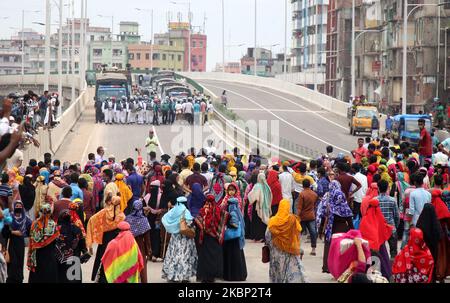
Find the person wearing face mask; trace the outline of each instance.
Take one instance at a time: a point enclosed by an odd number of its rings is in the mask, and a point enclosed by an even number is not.
[[[32,221],[27,215],[23,203],[20,201],[16,201],[13,206],[14,210],[11,224],[6,226],[2,231],[3,236],[8,242],[8,251],[10,259],[10,263],[7,264],[7,273],[8,275],[6,283],[22,283],[24,278],[23,274],[25,251],[25,239],[29,234]]]
[[[57,283],[58,279],[58,269],[55,248],[56,239],[59,237],[59,230],[55,221],[51,218],[52,210],[50,204],[45,203],[40,206],[39,217],[32,223],[30,233],[30,241],[28,255],[27,265],[30,272],[28,283]]]

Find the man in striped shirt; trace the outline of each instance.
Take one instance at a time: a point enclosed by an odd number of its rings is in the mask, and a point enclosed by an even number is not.
[[[390,250],[390,255],[393,259],[397,254],[397,235],[396,230],[399,224],[399,220],[400,220],[398,207],[396,202],[394,198],[389,196],[387,193],[389,188],[389,183],[385,180],[380,180],[378,183],[379,194],[378,197],[379,205],[382,213],[387,223],[394,227],[391,237],[388,241]]]

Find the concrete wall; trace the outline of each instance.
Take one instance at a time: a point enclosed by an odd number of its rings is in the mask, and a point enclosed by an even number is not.
[[[203,73],[179,73],[184,76],[196,80],[213,80],[233,82],[270,88],[285,93],[294,95],[303,99],[306,101],[319,106],[324,109],[332,112],[338,115],[345,117],[347,116],[348,103],[342,101],[320,93],[302,86],[297,85],[277,79],[272,78],[258,77],[240,74],[234,74],[210,72]]]

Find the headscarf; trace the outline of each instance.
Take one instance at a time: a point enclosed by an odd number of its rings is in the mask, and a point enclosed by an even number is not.
[[[353,213],[348,204],[346,200],[345,194],[342,192],[340,183],[336,180],[333,180],[330,184],[328,193],[326,193],[320,202],[317,211],[317,216],[318,220],[316,220],[319,229],[322,220],[328,217],[328,221],[325,227],[325,236],[327,241],[331,241],[332,229],[334,221],[334,215],[346,218],[347,217],[352,217]]]
[[[45,184],[48,185],[50,177],[50,175],[49,171],[45,168],[41,168],[39,172],[41,177],[42,176],[43,176],[45,180]]]
[[[394,281],[398,283],[414,283],[412,282],[430,283],[432,279],[434,265],[434,261],[431,253],[424,240],[422,231],[418,228],[412,228],[410,231],[410,236],[407,244],[395,258],[392,270]],[[413,277],[413,275],[418,275],[417,277]]]
[[[35,200],[36,192],[34,185],[32,183],[32,176],[28,175],[24,177],[24,181],[23,184],[19,185],[19,192],[22,203],[23,202],[24,206],[27,211],[30,210],[33,206]]]
[[[442,191],[437,189],[433,189],[431,192],[432,196],[432,205],[434,206],[436,213],[438,219],[441,220],[450,218],[450,212],[447,206],[441,197],[442,197]]]
[[[193,217],[196,217],[203,206],[206,198],[203,192],[202,186],[198,183],[194,183],[192,186],[192,192],[188,197],[188,207]]]
[[[88,190],[92,192],[93,191],[94,183],[93,177],[89,174],[81,174],[80,177],[81,178],[85,179],[87,181],[88,185]]]
[[[378,169],[381,170],[381,175],[380,173],[381,180],[384,180],[388,182],[390,187],[392,186],[392,179],[389,174],[388,171],[387,167],[384,165],[379,165]]]
[[[135,200],[133,203],[133,209],[130,214],[126,216],[126,220],[130,225],[131,231],[134,237],[136,237],[144,234],[151,229],[147,218],[144,214],[143,211],[143,204],[141,200]]]
[[[59,229],[58,229],[55,221],[51,219],[51,214],[52,212],[50,204],[46,203],[41,205],[40,210],[40,214],[39,218],[32,223],[30,233],[30,239],[28,255],[27,266],[30,271],[35,272],[37,264],[36,255],[36,250],[47,246],[57,239],[59,236]]]
[[[247,171],[245,177],[246,181],[249,182],[250,182],[250,178],[256,166],[256,163],[254,162],[250,162],[248,165]]]
[[[279,205],[276,215],[271,217],[268,224],[268,228],[272,235],[272,241],[276,247],[284,252],[294,255],[300,255],[300,233],[302,230],[299,217],[290,213],[290,203],[287,199],[282,199]]]
[[[76,202],[71,202],[69,205],[69,213],[71,218],[71,222],[81,230],[83,237],[86,237],[86,233],[83,222],[79,217],[78,212],[79,208],[79,204]]]
[[[148,205],[151,209],[155,210],[159,209],[161,196],[161,192],[160,187],[161,185],[159,181],[157,180],[156,180],[150,183],[150,190],[149,195],[150,193],[150,198],[147,202],[147,207]]]
[[[404,194],[405,190],[409,187],[409,185],[405,180],[405,176],[403,172],[397,172],[397,183],[396,181],[397,188],[399,195],[399,202],[402,203],[403,203]]]
[[[29,233],[30,232],[28,232],[31,226],[32,222],[30,218],[26,215],[26,210],[25,212],[24,204],[20,201],[16,201],[14,204],[14,211],[12,215],[11,231],[19,231],[21,232],[23,237],[27,237]],[[20,214],[18,218],[16,215],[16,211],[17,211],[20,210]]]
[[[93,180],[93,190],[92,192],[96,206],[98,206],[100,202],[100,193],[103,189],[104,185],[103,186],[103,181],[101,176],[100,171],[97,167],[93,166],[91,166],[90,168],[89,166],[87,173],[88,173],[92,176]]]
[[[131,190],[128,186],[124,181],[124,175],[122,174],[117,174],[115,183],[117,186],[119,190],[120,194],[120,203],[121,211],[123,212],[126,208],[128,204],[128,201],[132,198],[133,194]]]
[[[130,229],[130,224],[126,222],[122,222],[117,225],[121,232],[109,243],[101,260],[104,269],[106,280],[110,283],[138,283],[140,271],[146,266],[138,245]]]
[[[256,201],[256,210],[258,215],[264,224],[268,224],[271,214],[271,208],[272,194],[269,186],[266,181],[265,173],[259,173],[257,182],[252,189],[252,190],[248,195],[249,202],[253,205]]]
[[[226,211],[228,206],[228,203],[229,199],[234,198],[236,198],[238,201],[239,208],[241,209],[241,212],[243,212],[243,205],[240,190],[238,186],[235,182],[233,182],[227,186],[225,191],[226,193],[225,197],[222,200],[219,204],[219,206],[221,209]],[[234,188],[236,192],[234,196],[232,197],[228,195],[228,190],[230,187],[230,186]]]
[[[39,214],[42,204],[44,204],[47,191],[48,187],[44,184],[45,182],[45,177],[41,176],[39,176],[36,181],[35,190],[35,197],[34,204],[35,218],[39,218]]]
[[[366,214],[362,218],[360,224],[360,228],[361,234],[364,239],[368,240],[370,248],[375,251],[379,251],[381,245],[389,239],[392,233],[394,227],[386,223],[386,221],[383,215],[379,206],[379,201],[376,199],[371,199]]]
[[[416,227],[422,230],[425,242],[427,246],[430,250],[434,258],[436,259],[438,254],[438,244],[443,235],[443,232],[434,207],[431,203],[426,203],[419,217],[417,222]]]
[[[233,197],[228,200],[228,211],[230,215],[229,223],[236,226],[239,226],[240,230],[239,245],[241,250],[244,248],[245,244],[245,222],[242,213],[239,208],[238,201],[238,199]]]
[[[371,183],[362,201],[361,206],[361,212],[362,216],[366,216],[365,215],[369,206],[369,203],[372,199],[377,197],[379,193],[378,187],[377,183]]]
[[[369,185],[369,187],[372,182],[373,178],[377,171],[377,166],[373,164],[372,164],[367,167],[367,181]]]
[[[200,210],[198,215],[195,219],[196,224],[199,228],[199,243],[202,244],[203,243],[204,235],[205,233],[218,240],[219,244],[222,245],[224,238],[224,234],[226,229],[225,225],[229,217],[229,213],[220,209],[216,203],[214,195],[209,195],[206,197],[206,201],[204,205]]]
[[[102,244],[103,242],[103,233],[117,229],[118,224],[123,221],[125,217],[124,213],[120,210],[120,197],[114,196],[111,200],[111,202],[107,204],[105,208],[101,210],[90,218],[87,228],[86,244],[88,248],[92,246],[93,243]]]
[[[182,197],[177,198],[177,202],[175,206],[165,214],[162,218],[162,222],[167,232],[171,234],[178,234],[180,231],[180,220],[184,213],[184,217],[188,223],[192,222],[194,218],[192,216],[190,212],[186,207],[184,203],[188,202],[187,201],[186,197],[182,196]]]
[[[268,173],[267,182],[271,190],[272,196],[272,200],[271,205],[278,205],[281,200],[283,199],[282,192],[281,184],[278,177],[278,172],[274,170],[270,170]]]
[[[72,218],[69,210],[62,210],[59,216],[57,224],[60,230],[60,235],[56,241],[56,250],[55,252],[57,260],[62,264],[67,262],[69,258],[73,257],[74,253],[74,249],[78,246],[79,241],[83,238],[82,232]]]

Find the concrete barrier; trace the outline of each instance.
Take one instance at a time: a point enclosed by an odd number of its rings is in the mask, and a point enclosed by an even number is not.
[[[23,151],[24,155],[24,164],[27,165],[30,159],[42,160],[44,153],[49,152],[53,154],[57,152],[65,138],[78,120],[91,98],[89,94],[89,90],[83,90],[75,101],[70,104],[70,105],[59,118],[59,123],[55,128],[47,130],[40,128],[37,135],[34,137],[39,141],[40,145],[38,148],[32,145],[26,146]],[[0,76],[0,86],[16,85],[18,88],[32,85],[41,86],[44,82],[44,75],[40,74],[35,75],[10,75]],[[72,75],[63,75],[62,81],[63,87],[71,87],[73,82],[75,81],[75,88],[79,91],[80,85],[80,78],[76,74],[74,78]],[[51,75],[49,81],[49,85],[54,86],[58,84],[58,75]]]
[[[180,73],[180,75],[187,77],[193,80],[212,80],[232,82],[264,87],[268,88],[299,97],[310,103],[317,105],[324,109],[346,118],[347,114],[348,103],[342,101],[299,85],[273,78],[257,77],[248,75],[213,72],[192,72],[190,73]]]

